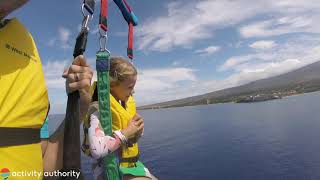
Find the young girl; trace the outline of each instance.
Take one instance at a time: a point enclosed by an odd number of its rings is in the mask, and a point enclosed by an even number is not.
[[[156,179],[140,161],[138,161],[139,155],[138,145],[137,142],[143,133],[143,118],[136,113],[136,108],[134,100],[132,96],[137,77],[137,71],[131,63],[123,58],[119,57],[110,57],[110,69],[109,73],[110,77],[110,103],[112,115],[112,128],[115,133],[115,139],[104,134],[100,124],[99,119],[97,100],[98,95],[96,85],[94,82],[93,104],[89,107],[90,127],[88,131],[88,138],[89,145],[87,145],[92,156],[95,160],[94,165],[94,174],[96,178],[103,178],[103,171],[101,162],[101,159],[111,151],[116,150],[120,145],[120,141],[122,142],[119,153],[120,171],[123,176],[123,179],[146,179]],[[129,131],[135,134],[128,134],[127,130],[131,127],[138,127],[134,130]]]

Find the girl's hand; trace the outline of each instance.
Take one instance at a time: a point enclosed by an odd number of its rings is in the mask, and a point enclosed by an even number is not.
[[[142,117],[138,115],[135,115],[131,121],[129,122],[128,127],[122,130],[121,130],[123,135],[128,139],[130,139],[136,136],[136,134],[144,128],[144,123]]]
[[[142,129],[137,132],[136,137],[137,140],[143,135],[144,131],[144,126]],[[138,114],[135,115],[137,116],[143,120],[144,123],[144,120],[142,116]]]
[[[137,143],[139,139],[140,139],[143,134],[144,130],[144,125],[143,128],[136,132],[137,133],[133,136],[135,137],[130,138],[129,141],[131,144]],[[138,114],[136,114],[136,117],[140,118],[143,122],[144,121],[142,117],[143,116],[141,116]]]

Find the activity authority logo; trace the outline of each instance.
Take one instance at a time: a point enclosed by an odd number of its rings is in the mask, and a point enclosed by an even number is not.
[[[0,172],[0,176],[4,179],[2,180],[7,180],[10,175],[10,170],[7,168],[2,168]]]

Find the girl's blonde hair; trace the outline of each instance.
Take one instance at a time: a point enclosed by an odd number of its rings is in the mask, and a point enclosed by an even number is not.
[[[129,62],[129,61],[122,57],[110,57],[110,69],[109,74],[110,82],[110,86],[112,86],[116,85],[131,76],[135,76],[137,75],[137,71],[133,64]]]

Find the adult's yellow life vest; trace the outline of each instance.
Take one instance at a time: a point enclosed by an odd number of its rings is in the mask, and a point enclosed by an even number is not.
[[[128,126],[129,121],[135,116],[136,112],[136,107],[134,99],[131,95],[128,100],[125,104],[125,109],[110,93],[110,102],[112,117],[112,127],[113,131],[124,129]],[[133,167],[135,166],[135,162],[137,162],[139,157],[139,152],[138,145],[139,144],[135,143],[128,146],[130,147],[124,146],[121,147],[120,158],[120,166],[123,167]],[[84,131],[85,136],[84,141],[82,147],[82,151],[83,149],[84,153],[90,156],[89,143],[87,136],[88,134],[88,129],[90,126],[90,120],[89,118],[91,113],[95,112],[94,111],[90,111],[84,123]],[[93,92],[96,87],[96,83],[94,83],[93,86],[93,90],[91,90],[91,94],[93,94]]]
[[[43,173],[42,154],[40,140],[40,129],[47,115],[49,106],[48,95],[40,58],[34,41],[31,35],[21,23],[16,19],[11,19],[4,27],[0,28],[0,142],[0,171],[6,169],[10,174],[8,179],[21,179],[25,180],[38,179],[34,173],[33,176],[24,176],[20,172],[34,172]],[[38,178],[42,179],[42,175]]]

